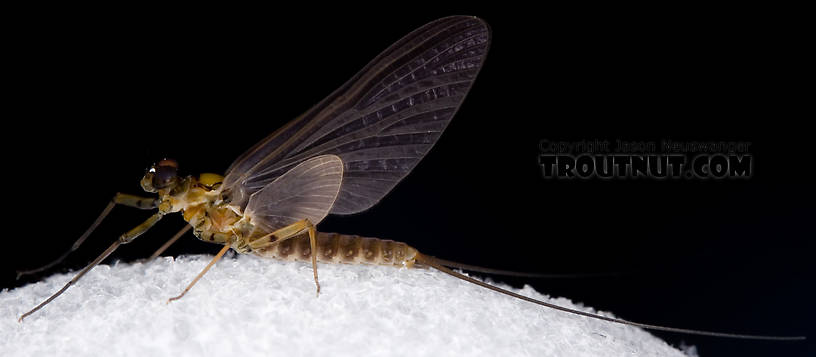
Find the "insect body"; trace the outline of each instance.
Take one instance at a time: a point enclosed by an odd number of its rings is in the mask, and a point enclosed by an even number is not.
[[[193,228],[194,235],[203,241],[227,245],[240,253],[249,253],[264,257],[292,260],[312,260],[310,235],[298,235],[298,227],[303,226],[308,234],[308,218],[301,225],[295,224],[291,230],[279,230],[271,235],[264,221],[253,218],[255,212],[250,209],[244,212],[223,199],[220,187],[224,178],[215,174],[203,174],[198,177],[177,178],[163,171],[176,169],[177,164],[170,160],[163,160],[149,170],[141,182],[147,192],[158,192],[160,197],[158,207],[162,214],[181,212],[183,217]],[[404,243],[373,238],[316,232],[316,260],[324,262],[413,266],[417,251]],[[318,173],[323,176],[311,183],[322,185],[310,194],[323,192],[330,198],[336,197],[341,179],[342,168],[340,159],[332,155],[324,155],[304,162],[282,176],[279,180],[297,179],[308,186],[309,182],[303,175],[314,175]],[[296,201],[303,210],[311,208],[304,202]],[[331,205],[323,205],[324,212]],[[318,221],[324,217],[311,217]],[[310,217],[308,213],[304,213],[304,217]],[[285,232],[295,232],[287,236]]]
[[[60,290],[35,308],[21,316],[21,320],[48,304],[121,245],[131,242],[167,214],[180,213],[189,225],[160,249],[156,256],[191,227],[196,237],[207,242],[222,244],[223,248],[183,292],[172,300],[180,298],[229,250],[272,258],[311,261],[318,294],[320,290],[317,262],[374,264],[413,267],[431,267],[458,278],[519,299],[567,312],[607,321],[666,331],[736,338],[788,340],[802,338],[743,335],[682,329],[631,322],[565,308],[510,292],[452,271],[449,267],[474,268],[428,256],[403,243],[379,239],[317,232],[315,226],[329,214],[346,215],[364,211],[380,201],[428,153],[459,108],[483,64],[490,41],[489,27],[477,17],[453,16],[434,21],[410,33],[384,51],[341,87],[311,109],[265,138],[235,160],[224,175],[178,176],[178,162],[167,159],[158,162],[147,171],[141,182],[144,191],[158,194],[156,199],[118,193],[90,228],[73,244],[72,251],[80,245],[116,204],[157,211],[149,219],[124,234]]]

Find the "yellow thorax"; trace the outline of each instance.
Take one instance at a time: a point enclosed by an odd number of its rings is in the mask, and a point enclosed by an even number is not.
[[[220,175],[211,173],[203,173],[198,177],[198,182],[203,185],[214,189],[214,186],[223,182],[224,177]]]

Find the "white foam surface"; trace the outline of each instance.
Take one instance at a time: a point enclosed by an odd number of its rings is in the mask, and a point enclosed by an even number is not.
[[[210,256],[191,256],[174,259],[165,257],[149,263],[102,265],[94,269],[56,300],[21,323],[16,320],[19,315],[35,306],[69,281],[72,275],[54,275],[40,282],[0,293],[0,355],[7,356],[290,356],[667,356],[686,356],[683,352],[640,329],[567,314],[508,297],[431,270],[352,265],[319,264],[321,295],[316,297],[311,265],[300,262],[287,262],[244,256],[223,259],[181,300],[166,304],[167,299],[178,294],[210,260]],[[550,298],[526,287],[512,290],[531,297],[586,311],[594,310],[576,305],[564,298]]]

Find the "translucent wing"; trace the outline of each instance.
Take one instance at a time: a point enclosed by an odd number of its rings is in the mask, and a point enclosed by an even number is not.
[[[313,224],[317,224],[328,214],[338,195],[342,180],[343,172],[343,165],[341,159],[334,155],[323,155],[312,158],[301,163],[277,178],[265,187],[250,196],[245,212],[256,226],[266,232],[270,232],[289,225],[303,219],[309,219]]]
[[[489,46],[489,30],[487,25],[477,17],[455,16],[436,20],[414,31],[384,51],[346,83],[314,107],[257,144],[237,159],[228,170],[223,187],[231,192],[233,205],[243,208],[250,196],[302,161],[318,155],[333,154],[340,157],[344,165],[344,177],[340,192],[330,213],[349,214],[362,211],[374,205],[410,172],[435,143],[463,101],[482,65]]]

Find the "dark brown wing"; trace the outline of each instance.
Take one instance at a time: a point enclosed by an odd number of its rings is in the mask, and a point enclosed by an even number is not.
[[[434,21],[412,32],[385,50],[351,79],[316,106],[267,137],[239,157],[228,169],[223,187],[232,191],[232,204],[244,208],[250,197],[300,162],[319,155],[332,154],[341,158],[344,166],[342,186],[330,214],[351,214],[368,209],[386,195],[429,151],[459,108],[483,64],[488,49],[490,37],[488,25],[476,17],[454,16]]]

